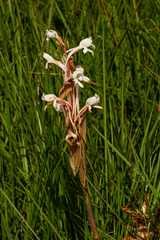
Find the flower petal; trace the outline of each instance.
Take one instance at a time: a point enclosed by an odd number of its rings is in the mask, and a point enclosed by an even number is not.
[[[92,44],[92,38],[90,37],[85,39],[84,39],[80,42],[79,46],[82,48],[86,48],[91,46]]]
[[[83,81],[89,83],[90,81],[90,79],[88,77],[84,76]]]
[[[47,53],[43,53],[43,58],[47,60],[47,62],[52,63],[54,63],[55,60],[48,54]]]
[[[63,63],[52,58],[53,57],[49,55],[49,54],[41,52],[43,54],[43,58],[46,59],[47,63],[46,62],[45,68],[48,69],[48,63],[50,63],[54,64],[59,67],[64,71],[65,71],[65,65]]]
[[[48,102],[52,102],[58,98],[53,94],[49,94],[45,95],[43,92],[42,99],[42,100]]]
[[[83,51],[84,54],[88,53],[86,52],[91,52],[93,57],[94,54],[93,51],[87,48],[84,48]]]
[[[93,105],[92,107],[102,109],[103,111],[103,107],[97,105]]]
[[[96,93],[95,96],[92,97],[87,99],[86,104],[90,105],[91,106],[92,106],[99,102],[100,98]]]
[[[77,71],[82,71],[80,72],[84,73],[84,70],[79,64],[76,68]]]
[[[83,84],[78,81],[77,80],[78,85],[82,88],[84,87]]]

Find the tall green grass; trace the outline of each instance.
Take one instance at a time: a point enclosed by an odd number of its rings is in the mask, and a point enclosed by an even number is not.
[[[87,219],[81,187],[78,177],[74,178],[68,160],[68,148],[65,139],[63,119],[51,108],[44,112],[44,103],[41,99],[42,93],[53,93],[57,95],[63,81],[60,70],[53,65],[49,72],[44,69],[45,64],[40,52],[47,52],[57,59],[61,58],[54,40],[46,43],[44,29],[55,29],[64,40],[69,41],[71,48],[77,46],[82,39],[92,36],[93,43],[96,47],[93,57],[88,54],[84,55],[80,51],[75,57],[75,65],[80,64],[84,67],[86,76],[90,77],[92,83],[85,86],[81,94],[81,101],[82,107],[86,99],[97,93],[101,98],[100,103],[104,107],[104,111],[93,109],[93,113],[84,113],[87,120],[87,144],[86,148],[87,160],[87,179],[89,192],[92,200],[95,218],[101,239],[120,239],[128,234],[135,236],[134,226],[129,219],[121,210],[121,206],[130,206],[134,203],[140,211],[147,192],[150,196],[148,214],[152,223],[154,209],[159,207],[160,187],[160,127],[159,123],[160,115],[160,108],[158,112],[160,89],[159,73],[160,61],[159,55],[160,45],[160,33],[159,4],[157,0],[129,1],[117,1],[111,0],[106,2],[81,0],[73,1],[22,1],[1,1],[0,41],[1,45],[0,82],[1,96],[0,101],[1,113],[0,157],[1,195],[0,199],[1,225],[0,235],[2,239],[93,239]]]

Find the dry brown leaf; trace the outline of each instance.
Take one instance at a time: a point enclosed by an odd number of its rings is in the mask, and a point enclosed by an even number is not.
[[[131,236],[127,236],[121,240],[128,240],[132,239],[139,240],[158,240],[158,233],[157,228],[159,227],[153,224],[152,224],[150,228],[150,233],[149,230],[148,230],[146,225],[149,221],[149,217],[146,213],[147,211],[149,198],[149,194],[147,194],[147,195],[144,202],[143,202],[141,210],[143,213],[143,214],[133,205],[133,206],[135,209],[135,211],[131,211],[128,207],[124,206],[121,207],[121,208],[126,214],[130,215],[132,223],[133,221],[135,225],[136,238],[132,238]]]
[[[134,238],[130,236],[125,236],[127,237],[122,238],[122,240],[136,240]]]
[[[81,148],[75,144],[76,145],[70,146],[69,151],[69,161],[74,175],[75,177],[79,169],[81,158]]]
[[[86,127],[87,129],[86,120],[84,118],[80,118],[79,125],[79,132],[81,139],[81,162],[79,171],[79,175],[81,183],[84,188],[86,188],[86,160],[85,147],[86,139],[85,141],[86,135]]]
[[[82,139],[85,143],[86,145],[86,132],[87,128],[86,121],[82,116],[79,121],[79,133]]]
[[[66,82],[62,87],[59,92],[59,96],[60,98],[64,98],[72,91],[74,84],[73,82]]]

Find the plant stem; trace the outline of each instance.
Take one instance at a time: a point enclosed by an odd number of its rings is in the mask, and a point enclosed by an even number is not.
[[[79,169],[79,176],[82,187],[82,189],[84,197],[85,207],[89,224],[92,226],[91,229],[93,233],[94,237],[94,239],[99,240],[100,240],[99,234],[98,233],[96,229],[97,228],[96,224],[92,207],[91,199],[88,192],[86,181],[86,159],[85,148],[85,144],[83,140],[82,139],[85,139],[86,133],[86,123],[85,119],[81,121],[80,128],[79,128],[81,136],[82,137],[81,142],[81,157]]]
[[[95,228],[92,228],[91,226],[92,233],[93,231],[94,239],[99,240],[100,240],[99,234],[98,233],[96,229],[97,228],[96,225],[93,212],[92,206],[91,199],[89,195],[87,187],[84,188],[82,185],[83,195],[84,195],[85,207],[86,211],[89,224]]]

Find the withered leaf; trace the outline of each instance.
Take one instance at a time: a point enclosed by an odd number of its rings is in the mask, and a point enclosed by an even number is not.
[[[74,175],[75,177],[79,169],[81,157],[81,148],[76,145],[72,145],[74,146],[70,146],[69,153],[69,159],[70,165],[72,169]]]
[[[79,175],[81,183],[84,188],[86,188],[86,159],[85,148],[85,144],[81,139],[81,157],[79,169]]]
[[[62,87],[59,92],[59,96],[60,98],[64,98],[66,96],[71,92],[74,85],[74,83],[72,82],[66,82]]]
[[[86,138],[85,140],[86,136],[86,130],[87,128],[86,121],[82,116],[79,121],[79,133],[82,138],[82,139],[86,144]]]
[[[69,112],[65,109],[64,113],[65,117],[65,134],[68,132],[70,125]]]
[[[86,120],[84,118],[80,118],[79,123],[79,132],[81,139],[81,160],[79,171],[79,175],[81,183],[84,188],[86,187],[86,157],[85,150],[86,138],[85,140],[86,136],[86,128],[87,130]]]
[[[121,206],[121,208],[125,213],[130,215],[131,217],[131,222],[134,222],[135,226],[136,238],[132,238],[131,236],[127,236],[122,240],[128,240],[132,239],[139,240],[145,239],[143,240],[157,240],[159,239],[158,234],[157,228],[158,230],[157,222],[154,223],[156,224],[152,224],[152,221],[149,229],[147,229],[147,225],[149,221],[149,217],[146,213],[147,208],[148,204],[147,202],[149,199],[149,195],[147,195],[143,204],[142,205],[141,212],[142,210],[143,214],[133,205],[133,206],[135,209],[135,211],[131,211],[128,207],[124,206]]]

